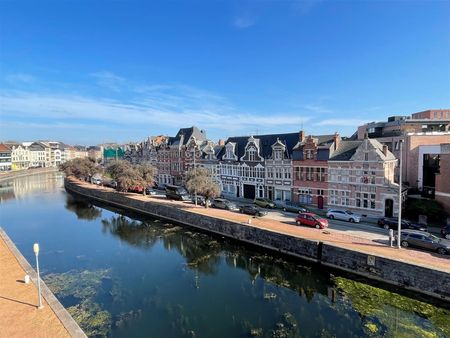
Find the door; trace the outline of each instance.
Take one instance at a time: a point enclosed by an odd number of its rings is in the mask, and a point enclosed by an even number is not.
[[[244,184],[244,198],[253,199],[255,199],[255,187],[254,185],[250,185]]]
[[[319,196],[317,201],[318,205],[319,210],[320,209],[323,209],[324,207],[324,201],[323,196]]]
[[[387,217],[393,217],[393,200],[391,199],[386,199],[385,202],[385,211],[384,216]]]

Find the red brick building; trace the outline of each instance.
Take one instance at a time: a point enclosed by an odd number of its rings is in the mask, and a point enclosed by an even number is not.
[[[339,134],[329,135],[320,135],[316,136],[310,135],[306,137],[302,130],[299,134],[299,140],[293,151],[293,192],[292,200],[304,204],[313,204],[321,208],[328,203],[328,160],[333,153],[338,147],[341,140]]]

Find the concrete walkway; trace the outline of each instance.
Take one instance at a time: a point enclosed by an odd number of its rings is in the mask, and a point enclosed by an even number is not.
[[[0,227],[0,337],[76,337],[87,337],[73,319],[46,286],[41,282],[43,309],[37,309],[38,298],[37,293],[37,288],[35,285],[36,275],[29,264],[16,248],[4,231]],[[33,281],[28,284],[23,283],[25,274],[31,275]]]

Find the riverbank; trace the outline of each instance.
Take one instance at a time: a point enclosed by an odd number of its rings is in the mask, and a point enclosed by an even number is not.
[[[385,244],[342,234],[331,234],[327,232],[261,218],[250,218],[252,224],[248,224],[249,216],[216,209],[207,209],[186,203],[170,201],[165,199],[132,194],[119,193],[111,189],[92,185],[81,181],[65,179],[66,190],[121,208],[161,218],[241,241],[300,258],[365,277],[399,286],[412,291],[450,301],[450,260],[446,257],[432,253],[411,250],[390,248]]]
[[[16,170],[5,172],[0,172],[0,182],[6,181],[17,177],[21,177],[39,174],[45,173],[56,172],[58,171],[58,168],[53,167],[50,167],[46,168],[33,168],[20,170]]]
[[[86,337],[82,330],[43,282],[41,280],[41,288],[43,297],[42,302],[44,307],[41,309],[37,309],[37,288],[35,284],[37,280],[36,273],[1,227],[0,229],[0,335],[6,337]],[[24,277],[27,273],[33,281],[28,284],[24,284]]]

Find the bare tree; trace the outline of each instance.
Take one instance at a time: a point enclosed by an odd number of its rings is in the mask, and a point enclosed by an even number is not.
[[[146,192],[145,186],[146,187],[150,187],[154,185],[155,181],[155,177],[157,173],[157,168],[149,164],[139,164],[134,166],[138,173],[139,173],[141,180],[142,178],[142,183],[144,187],[143,193],[145,196]]]
[[[89,158],[75,158],[77,159],[70,160],[63,163],[59,166],[59,169],[64,172],[68,176],[74,176],[80,179],[86,180],[88,177],[92,177],[94,174],[102,172],[101,167],[97,166],[95,162]]]
[[[110,174],[113,179],[117,182],[117,189],[120,191],[127,191],[131,188],[138,187],[143,187],[143,193],[145,196],[146,187],[153,185],[155,176],[157,171],[155,167],[146,164],[142,165],[132,165],[126,161],[118,161],[111,164],[106,168],[106,172]]]
[[[186,186],[188,190],[191,194],[195,192],[200,195],[205,197],[205,202],[209,199],[212,199],[220,195],[221,191],[219,185],[213,181],[211,174],[207,169],[203,168],[196,168],[188,171],[186,178]],[[208,203],[204,203],[206,208],[208,207]]]

